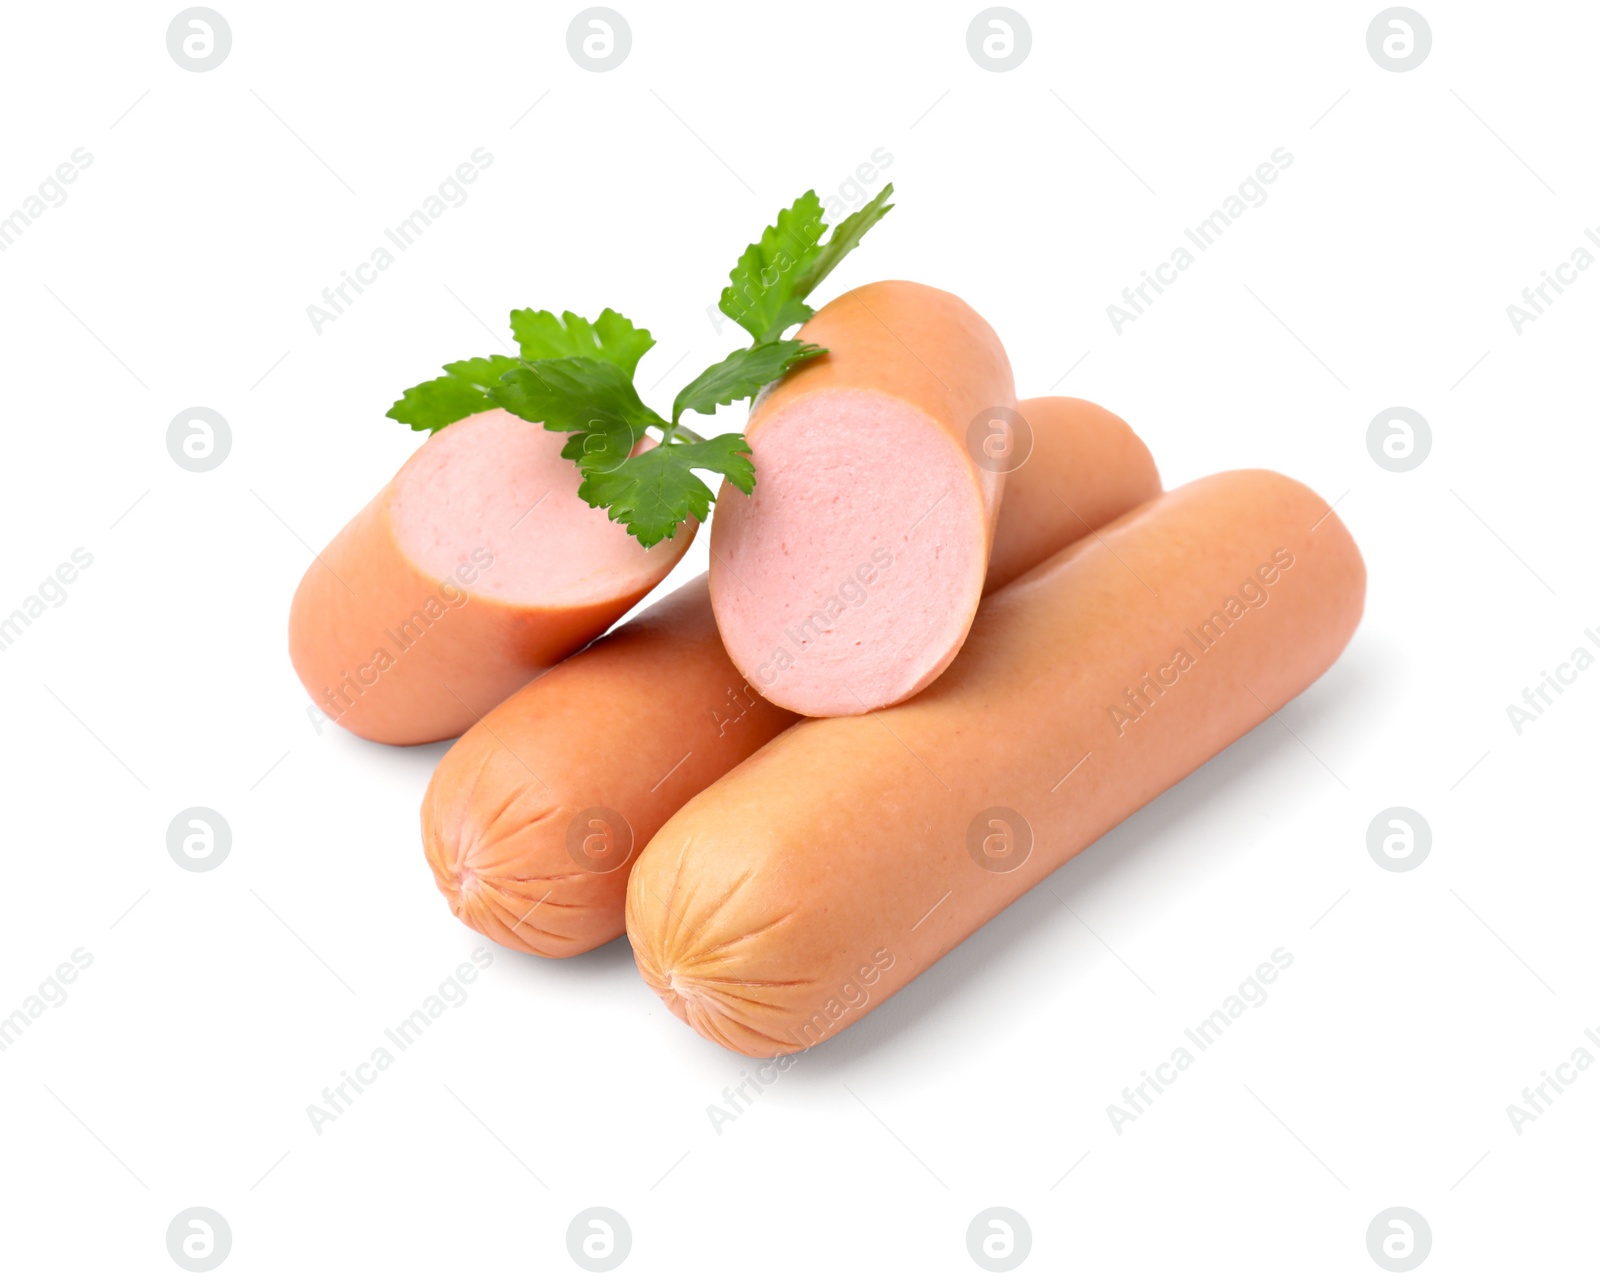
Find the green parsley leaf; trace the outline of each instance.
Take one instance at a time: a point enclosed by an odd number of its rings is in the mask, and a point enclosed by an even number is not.
[[[705,415],[714,414],[716,407],[755,395],[764,385],[780,377],[795,365],[824,353],[825,348],[791,339],[764,343],[734,351],[721,361],[709,367],[679,392],[673,407],[673,421],[677,422],[687,409]]]
[[[821,203],[814,191],[807,191],[785,210],[780,211],[774,224],[766,228],[758,241],[747,246],[730,275],[731,284],[723,290],[718,308],[748,331],[759,343],[777,339],[788,328],[809,319],[813,311],[793,289],[794,281],[813,256],[826,228]]]
[[[825,353],[823,348],[782,334],[815,314],[805,300],[891,208],[890,186],[840,224],[828,239],[822,202],[809,190],[784,211],[740,257],[719,300],[720,308],[753,336],[755,345],[735,351],[705,370],[677,394],[670,422],[644,403],[632,381],[640,358],[656,344],[650,333],[609,308],[592,322],[570,311],[514,310],[509,318],[520,354],[480,357],[444,365],[444,375],[406,390],[387,415],[418,430],[434,432],[466,416],[496,407],[568,436],[560,452],[581,471],[579,493],[591,506],[602,507],[646,548],[672,536],[686,518],[705,520],[716,497],[697,471],[718,473],[747,495],[757,479],[745,437],[730,433],[705,440],[679,422],[687,411],[712,416],[719,406],[749,398],[799,364]],[[637,451],[653,429],[661,434],[652,447]]]
[[[593,324],[569,310],[558,317],[552,312],[527,309],[511,311],[510,322],[513,334],[519,344],[522,358],[527,361],[583,356],[605,360],[622,368],[631,378],[639,360],[656,343],[648,330],[635,327],[628,319],[608,307]]]
[[[503,375],[519,363],[514,357],[495,355],[445,364],[446,375],[407,389],[387,412],[387,416],[420,431],[434,432],[467,416],[496,407],[493,393]]]
[[[893,206],[887,202],[894,189],[891,183],[863,207],[843,220],[824,244],[821,239],[827,228],[821,204],[813,191],[808,191],[778,215],[775,223],[764,230],[759,241],[748,246],[730,275],[731,284],[723,290],[718,307],[762,344],[781,337],[790,326],[807,321],[815,312],[804,300],[860,242],[863,237]]]
[[[826,244],[821,245],[806,267],[794,282],[795,293],[800,297],[807,297],[850,251],[856,248],[865,234],[894,206],[886,202],[893,192],[893,183],[887,185],[867,204],[847,217],[834,228]]]
[[[607,470],[587,471],[578,493],[590,506],[609,508],[609,518],[626,526],[628,532],[647,548],[675,535],[677,528],[689,515],[702,522],[709,513],[715,495],[692,469],[719,472],[747,495],[755,484],[754,466],[748,455],[749,447],[743,436],[732,432],[708,440],[674,441],[642,452]]]
[[[616,364],[588,356],[538,360],[522,363],[507,372],[495,390],[495,402],[518,416],[571,436],[562,452],[565,457],[582,462],[584,468],[614,466],[626,459],[650,426],[665,428],[669,424],[641,402],[630,375]]]

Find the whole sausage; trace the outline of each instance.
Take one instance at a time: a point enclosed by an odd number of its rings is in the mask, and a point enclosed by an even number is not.
[[[623,932],[627,868],[672,812],[798,719],[763,699],[746,684],[720,644],[703,575],[515,694],[462,736],[435,770],[422,809],[423,845],[438,886],[458,918],[497,942],[545,956],[571,956],[611,941]],[[1019,441],[1032,437],[1032,450],[1010,475],[989,568],[990,586],[1001,587],[1054,552],[1161,492],[1159,477],[1148,450],[1122,419],[1086,401],[1055,397],[1023,402]]]
[[[400,746],[451,738],[541,671],[590,642],[655,586],[683,554],[696,532],[692,521],[649,551],[577,496],[579,473],[560,453],[566,437],[497,409],[466,418],[433,435],[311,564],[294,595],[289,626],[290,656],[298,676],[323,715],[364,738]]]
[[[855,715],[906,699],[936,678],[961,647],[982,592],[1006,472],[969,445],[969,432],[982,439],[989,419],[1015,409],[1011,368],[994,330],[958,297],[924,285],[892,280],[853,289],[822,308],[796,335],[829,349],[764,392],[745,429],[759,478],[750,497],[724,483],[712,532],[710,590],[720,634],[735,665],[768,700],[807,716]]]
[[[640,972],[672,1010],[703,1035],[739,1053],[764,1056],[807,1049],[859,1019],[1098,837],[1283,706],[1333,663],[1359,622],[1365,590],[1365,566],[1348,531],[1311,490],[1278,474],[1253,471],[1221,474],[1171,491],[1056,556],[985,602],[966,646],[943,680],[913,701],[873,716],[811,721],[794,727],[680,809],[642,853],[630,879],[626,922]]]

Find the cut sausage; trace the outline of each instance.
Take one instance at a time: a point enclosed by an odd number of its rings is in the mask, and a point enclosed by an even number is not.
[[[593,640],[659,582],[687,549],[697,527],[691,521],[649,551],[577,496],[579,473],[560,453],[566,437],[497,409],[471,416],[435,434],[411,457],[387,486],[340,532],[309,568],[294,596],[290,620],[290,655],[297,673],[321,713],[362,737],[391,744],[413,744],[454,737],[533,676]]]
[[[756,695],[730,661],[718,638],[705,577],[700,577],[512,696],[461,737],[435,770],[422,809],[423,844],[437,883],[457,917],[499,943],[545,956],[571,956],[608,942],[623,933],[627,866],[675,810],[798,719]],[[1161,491],[1156,467],[1143,443],[1121,419],[1086,401],[1046,397],[1021,404],[1033,453],[1011,474],[990,564],[989,586],[999,587],[1069,543]]]
[[[1170,492],[1048,561],[984,603],[967,645],[944,679],[917,699],[877,715],[800,723],[687,804],[643,851],[630,878],[626,919],[639,970],[668,1006],[701,1034],[743,1054],[766,1056],[808,1048],[861,1018],[1088,844],[1276,711],[1316,679],[1342,651],[1362,613],[1366,573],[1354,541],[1324,501],[1292,479],[1259,471],[1226,473]]]
[[[974,422],[1015,408],[1012,374],[1003,347],[988,324],[960,299],[927,286],[894,280],[852,290],[821,309],[796,335],[830,352],[803,365],[766,392],[753,411],[745,431],[757,469],[757,485],[749,497],[724,483],[712,532],[711,594],[719,628],[731,658],[752,685],[777,704],[809,716],[856,714],[903,700],[934,680],[959,650],[981,597],[1005,472],[976,458],[967,439]]]

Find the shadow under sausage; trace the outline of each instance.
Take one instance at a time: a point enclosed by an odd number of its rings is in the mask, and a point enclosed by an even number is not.
[[[1180,838],[1185,827],[1207,827],[1206,816],[1233,803],[1289,752],[1300,753],[1331,789],[1341,787],[1281,724],[1270,718],[1134,813],[962,942],[882,1006],[845,1031],[802,1054],[803,1074],[832,1083],[884,1054],[904,1053],[914,1037],[926,1045],[925,1033],[933,1022],[957,1020],[980,1026],[994,1011],[986,992],[1007,955],[1027,945],[1039,932],[1084,931],[1072,911],[1091,891],[1121,881],[1158,884],[1180,877],[1162,875],[1161,863],[1181,863],[1184,872],[1198,859],[1226,856],[1220,850],[1195,848]],[[1384,694],[1391,675],[1351,651],[1330,672],[1285,708],[1295,734],[1308,741],[1342,734],[1343,727],[1361,720]]]

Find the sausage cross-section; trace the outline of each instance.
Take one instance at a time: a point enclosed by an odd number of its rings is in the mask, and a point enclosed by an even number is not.
[[[772,702],[808,716],[855,715],[906,699],[935,679],[961,647],[982,592],[1006,472],[984,463],[968,442],[974,423],[1015,408],[1012,374],[1005,352],[990,326],[960,298],[924,285],[891,280],[851,290],[821,309],[796,335],[829,349],[764,392],[745,428],[758,476],[751,496],[724,483],[712,529],[710,587],[717,622],[729,654],[746,678]]]
[[[560,453],[566,437],[497,409],[470,416],[433,435],[311,564],[295,593],[289,620],[290,655],[297,674],[322,714],[364,738],[392,744],[414,744],[457,736],[518,687],[595,638],[655,586],[683,554],[697,529],[692,521],[649,551],[577,496],[579,473]]]

